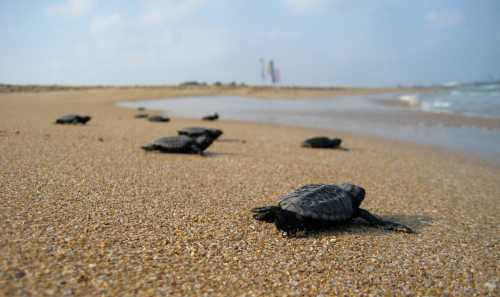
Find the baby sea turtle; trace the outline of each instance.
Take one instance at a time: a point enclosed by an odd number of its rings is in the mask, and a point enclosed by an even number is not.
[[[337,138],[319,137],[314,137],[306,140],[302,143],[302,147],[317,148],[335,148],[339,147],[342,141],[341,139]]]
[[[178,134],[181,135],[185,135],[191,137],[198,137],[204,135],[208,136],[216,140],[219,136],[223,134],[223,131],[219,129],[212,128],[198,127],[190,127],[179,130],[178,129]]]
[[[199,137],[194,138],[183,135],[178,136],[162,137],[153,141],[152,143],[142,146],[143,149],[147,151],[152,151],[157,150],[161,152],[170,153],[202,154],[213,142],[213,138],[204,135]]]
[[[148,116],[148,114],[147,113],[143,113],[142,112],[135,114],[135,116],[133,117],[138,118],[147,118]]]
[[[202,116],[202,120],[213,121],[217,120],[219,117],[218,113],[215,113],[211,115],[207,115],[203,117]]]
[[[149,121],[154,122],[169,122],[170,120],[170,118],[165,116],[159,115],[153,115],[148,118]]]
[[[258,220],[268,222],[273,222],[283,235],[294,234],[299,231],[307,231],[313,229],[331,226],[358,217],[365,219],[370,225],[379,227],[386,230],[397,231],[411,233],[415,231],[404,225],[389,221],[384,220],[359,207],[365,196],[365,190],[361,187],[351,184],[341,184],[340,186],[333,184],[309,184],[299,188],[287,195],[281,197],[277,206],[270,206],[255,208],[251,210],[254,214],[253,217]]]
[[[85,124],[92,118],[89,116],[83,116],[75,114],[69,114],[60,117],[56,119],[56,124]]]

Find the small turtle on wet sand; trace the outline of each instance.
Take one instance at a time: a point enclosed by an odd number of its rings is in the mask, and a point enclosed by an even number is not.
[[[214,121],[218,119],[219,117],[218,113],[215,113],[211,115],[207,115],[203,117],[202,116],[202,120],[210,121]]]
[[[351,184],[341,184],[340,186],[333,184],[310,184],[299,188],[287,195],[281,197],[277,206],[270,206],[255,208],[251,210],[254,214],[253,217],[257,220],[274,223],[283,235],[292,235],[298,232],[327,227],[359,217],[367,221],[371,225],[387,230],[414,233],[413,229],[401,224],[384,220],[359,207],[365,196],[365,190],[361,187]]]
[[[208,136],[214,139],[215,140],[224,133],[223,132],[223,131],[219,129],[212,128],[198,127],[189,127],[179,130],[178,129],[178,134],[181,135],[185,135],[191,137],[198,137],[204,135]]]
[[[335,148],[339,147],[342,141],[342,140],[338,138],[318,137],[314,137],[306,140],[302,143],[302,147],[315,148]]]
[[[138,113],[133,117],[138,118],[147,118],[148,116],[148,114],[146,113]]]
[[[89,116],[83,116],[75,114],[69,114],[60,117],[56,119],[56,124],[85,124],[92,118]]]
[[[178,136],[162,137],[153,141],[152,143],[142,146],[143,149],[147,151],[155,151],[155,150],[166,153],[174,153],[197,154],[201,154],[214,142],[213,138],[204,135],[199,137],[194,138],[183,135]]]
[[[154,122],[169,122],[170,120],[170,118],[165,116],[159,115],[153,115],[148,118],[149,121]]]

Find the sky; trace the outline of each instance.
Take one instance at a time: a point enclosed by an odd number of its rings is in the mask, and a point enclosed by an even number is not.
[[[31,84],[115,85],[156,84],[175,84],[192,80],[210,83],[218,81],[252,84],[265,84],[261,77],[260,59],[273,60],[281,72],[282,85],[334,86],[376,86],[421,85],[494,79],[500,79],[500,1],[496,0],[282,0],[31,0],[0,0],[0,83]]]

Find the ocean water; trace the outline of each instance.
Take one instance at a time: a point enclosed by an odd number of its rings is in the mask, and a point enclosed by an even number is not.
[[[220,114],[221,119],[283,124],[287,125],[332,130],[331,137],[335,136],[334,131],[342,131],[353,133],[379,136],[385,138],[433,146],[500,163],[500,129],[458,125],[442,122],[434,116],[430,119],[415,110],[423,110],[428,106],[432,106],[432,112],[445,112],[471,114],[476,110],[483,111],[480,116],[500,116],[500,114],[491,111],[497,107],[486,107],[471,109],[463,109],[465,98],[451,93],[459,88],[448,91],[422,94],[395,94],[364,96],[352,96],[318,99],[261,99],[246,97],[220,96],[208,97],[191,97],[125,102],[118,103],[119,106],[130,108],[144,107],[148,109],[159,110],[171,116],[200,119],[202,116],[216,112]],[[414,108],[398,108],[388,107],[379,101],[389,98],[398,98],[409,102]]]
[[[467,116],[474,116],[500,118],[500,83],[494,83],[468,84],[456,85],[449,88],[428,93],[414,94],[402,94],[398,95],[398,99],[407,103],[412,108],[428,112],[444,113],[459,114]]]

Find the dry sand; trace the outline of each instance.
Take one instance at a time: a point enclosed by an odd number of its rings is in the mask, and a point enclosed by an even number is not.
[[[337,295],[408,296],[495,296],[500,278],[499,224],[500,168],[463,159],[423,147],[341,133],[344,143],[350,151],[302,149],[299,145],[304,138],[328,132],[279,126],[221,121],[211,123],[177,119],[165,125],[132,118],[136,111],[117,108],[113,104],[116,100],[146,98],[207,92],[199,89],[112,89],[0,94],[0,295],[11,296],[96,296],[332,296]],[[282,238],[273,225],[254,221],[248,210],[253,207],[275,203],[275,198],[307,183],[338,183],[347,181],[362,185],[368,191],[363,206],[376,214],[402,222],[417,230],[418,234],[389,233],[369,227],[361,221],[301,238]],[[144,153],[139,146],[157,137],[175,134],[176,129],[193,125],[206,125],[224,129],[222,139],[209,148],[208,157]],[[57,116],[74,111],[94,116],[87,126],[61,126],[52,124]]]

